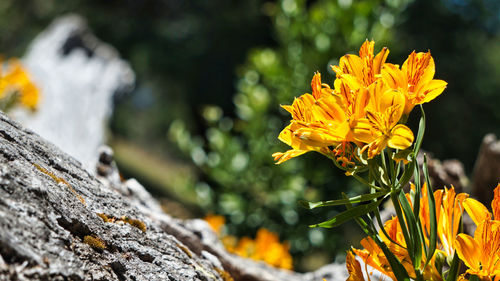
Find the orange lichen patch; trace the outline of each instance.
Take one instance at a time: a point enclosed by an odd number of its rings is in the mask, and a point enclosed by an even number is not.
[[[126,223],[127,223],[134,227],[139,229],[143,232],[146,232],[147,228],[144,222],[140,220],[136,219],[132,219],[124,216],[121,219]]]
[[[221,234],[222,228],[225,224],[225,220],[224,216],[209,214],[204,218],[203,218],[217,234]]]
[[[234,281],[234,279],[230,274],[230,273],[222,269],[220,269],[216,267],[213,269],[218,272],[221,277],[224,281]]]
[[[105,222],[111,222],[109,218],[106,214],[102,213],[95,213]]]
[[[191,258],[193,257],[193,253],[185,246],[181,244],[176,243],[177,246],[185,253]]]
[[[83,242],[89,245],[94,248],[99,249],[106,249],[106,243],[100,238],[95,236],[87,235],[85,236],[84,237]]]
[[[130,225],[141,230],[142,232],[146,232],[147,228],[145,223],[142,221],[137,219],[133,219],[125,216],[123,216],[120,218],[115,217],[111,215],[107,215],[103,213],[96,213],[104,222],[115,223],[125,223]]]
[[[55,182],[59,184],[62,183],[66,185],[69,189],[77,198],[85,207],[86,205],[86,203],[83,197],[76,192],[72,187],[66,180],[62,178],[57,176],[50,172],[46,169],[37,164],[33,164],[38,170],[52,178]]]

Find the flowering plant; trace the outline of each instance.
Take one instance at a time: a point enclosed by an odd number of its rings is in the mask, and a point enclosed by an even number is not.
[[[428,173],[425,155],[422,170],[425,181],[421,182],[420,170],[416,158],[421,146],[425,129],[425,115],[422,104],[433,100],[443,92],[447,84],[444,80],[434,79],[435,65],[430,52],[422,53],[412,52],[401,66],[385,62],[390,51],[384,47],[378,54],[374,55],[374,42],[366,40],[360,49],[359,55],[346,55],[341,58],[338,66],[331,66],[337,75],[333,87],[321,81],[320,73],[316,73],[311,81],[312,94],[305,94],[294,100],[293,104],[281,106],[293,116],[290,124],[279,134],[279,139],[290,146],[290,151],[273,153],[274,160],[279,164],[310,151],[316,151],[331,159],[336,166],[368,187],[369,192],[354,197],[320,202],[303,202],[304,207],[311,208],[344,205],[346,210],[328,220],[311,226],[330,228],[354,219],[368,236],[360,242],[364,249],[353,249],[347,253],[346,263],[350,276],[348,280],[370,280],[376,276],[400,280],[467,280],[467,275],[472,280],[500,280],[500,187],[496,188],[493,203],[493,218],[486,208],[464,193],[456,194],[453,187],[433,192]],[[464,208],[478,226],[474,238],[462,233],[461,220]],[[387,197],[392,201],[397,216],[384,223],[381,219],[379,206]],[[405,125],[408,116],[418,104],[421,112],[418,132],[415,137],[411,129]],[[462,260],[467,267],[466,273],[459,275]],[[410,184],[411,188],[407,194],[402,189]]]

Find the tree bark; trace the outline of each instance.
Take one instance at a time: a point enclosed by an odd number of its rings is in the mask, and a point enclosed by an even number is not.
[[[112,158],[112,151],[103,148],[100,156],[96,176],[86,171],[80,163],[34,133],[23,128],[0,112],[0,280],[219,280],[286,281],[345,280],[347,276],[344,264],[331,264],[317,271],[303,274],[274,268],[263,263],[241,258],[227,252],[206,222],[199,220],[181,221],[163,213],[157,201],[135,180],[122,181]]]

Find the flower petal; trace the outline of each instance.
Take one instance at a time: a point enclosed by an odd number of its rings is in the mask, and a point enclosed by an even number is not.
[[[416,94],[418,95],[422,95],[424,96],[422,101],[416,104],[424,103],[428,102],[434,99],[442,93],[445,89],[448,83],[442,80],[438,80],[434,79],[425,85],[421,91],[420,89],[421,94]]]
[[[491,204],[493,212],[494,218],[495,220],[499,220],[500,222],[500,184],[498,184],[494,191],[494,199],[493,199]]]
[[[488,210],[483,204],[476,200],[471,198],[468,198],[464,200],[463,205],[465,209],[469,215],[476,225],[478,225],[483,221],[486,219],[490,219],[491,218],[491,214]]]
[[[404,125],[400,124],[397,124],[391,131],[391,135],[392,135],[388,142],[388,146],[392,148],[399,149],[405,149],[409,147],[413,143],[414,137],[413,133],[412,132],[409,128]]]
[[[476,272],[480,269],[480,253],[479,246],[475,240],[471,236],[461,233],[456,237],[455,242],[455,246],[456,252],[461,260],[471,269]]]

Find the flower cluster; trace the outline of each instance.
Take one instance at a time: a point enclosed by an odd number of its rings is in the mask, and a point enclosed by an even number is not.
[[[274,153],[273,157],[278,164],[310,151],[317,151],[341,163],[344,167],[356,164],[357,157],[366,151],[369,159],[381,153],[384,148],[405,149],[410,147],[415,139],[413,133],[404,123],[408,115],[416,105],[431,101],[443,92],[447,85],[446,81],[433,79],[435,72],[435,66],[430,52],[422,53],[412,52],[402,66],[385,62],[390,51],[384,47],[378,54],[374,55],[374,42],[366,40],[360,49],[359,55],[346,55],[341,58],[338,66],[331,66],[337,76],[332,89],[328,84],[322,83],[320,74],[316,73],[311,81],[312,94],[307,93],[295,99],[292,105],[281,106],[293,116],[291,122],[279,135],[280,140],[293,148],[287,151]]]
[[[204,219],[221,238],[221,240],[228,252],[236,254],[243,257],[265,262],[270,265],[281,268],[290,270],[293,269],[293,260],[289,252],[289,245],[286,243],[280,243],[278,235],[264,228],[260,228],[257,233],[255,239],[251,239],[250,237],[243,237],[239,239],[233,236],[227,235],[222,235],[222,229],[225,223],[225,219],[223,216],[215,215],[207,215]]]
[[[401,227],[397,217],[392,218],[384,224],[384,229],[379,231],[379,235],[390,250],[400,261],[409,274],[410,278],[416,279],[415,268],[424,268],[423,274],[424,280],[444,280],[443,271],[443,262],[451,264],[455,254],[464,262],[467,267],[466,273],[477,276],[482,280],[500,280],[500,183],[494,191],[494,198],[492,202],[493,217],[486,207],[465,193],[456,194],[454,188],[434,191],[434,198],[436,203],[437,231],[439,240],[437,245],[436,252],[428,263],[424,256],[419,266],[413,265],[407,249],[407,245],[402,233]],[[347,281],[357,281],[368,280],[367,276],[380,275],[379,281],[385,276],[393,280],[397,280],[385,255],[378,245],[368,236],[361,241],[362,250],[353,248],[346,256],[346,266],[350,275]],[[429,248],[430,232],[429,207],[426,195],[420,199],[420,223],[424,229],[425,247]],[[474,237],[459,232],[462,214],[464,209],[477,225]],[[462,274],[457,280],[466,280],[466,274]],[[422,189],[422,195],[427,194],[425,183]],[[405,195],[410,199],[410,194]],[[365,264],[362,267],[360,261]],[[371,280],[377,280],[372,277]]]
[[[31,80],[28,74],[21,64],[17,59],[12,59],[8,61],[7,65],[4,70],[2,61],[0,59],[0,110],[6,110],[18,103],[32,110],[35,110],[40,98],[39,90]]]

